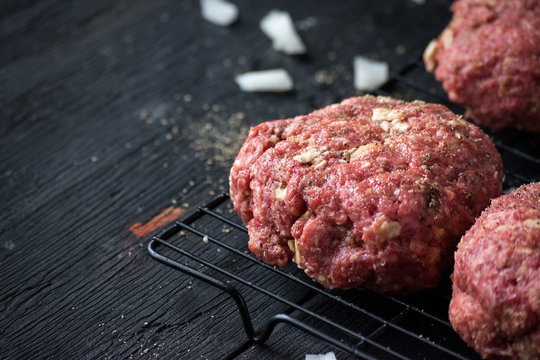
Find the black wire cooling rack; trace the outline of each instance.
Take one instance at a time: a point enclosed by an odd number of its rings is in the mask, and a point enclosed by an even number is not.
[[[463,342],[453,330],[446,314],[451,295],[451,284],[448,275],[437,288],[406,297],[399,298],[375,293],[365,289],[342,291],[330,291],[313,282],[293,265],[282,269],[267,265],[257,259],[247,251],[248,232],[233,211],[228,193],[222,193],[199,207],[192,213],[152,239],[148,247],[151,256],[159,262],[209,284],[229,295],[236,305],[246,334],[251,343],[265,343],[280,323],[293,327],[324,341],[346,354],[363,359],[480,359],[478,355]],[[508,130],[496,132],[483,128],[492,138],[503,159],[505,170],[504,188],[505,192],[525,183],[540,181],[540,141],[537,135]],[[373,93],[407,99],[421,99],[444,104],[457,113],[464,113],[462,108],[449,102],[439,85],[426,73],[420,60],[414,60],[398,72],[392,73],[390,80]],[[246,297],[253,293],[266,298],[272,304],[262,320],[255,311],[250,311]]]

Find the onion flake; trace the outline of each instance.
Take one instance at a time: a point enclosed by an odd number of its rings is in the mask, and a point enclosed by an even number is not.
[[[263,17],[260,22],[260,29],[271,39],[273,48],[277,51],[281,51],[289,55],[295,55],[304,54],[306,51],[306,47],[296,30],[292,19],[289,13],[285,11],[271,10],[268,14]]]
[[[356,89],[368,91],[378,88],[389,80],[389,65],[385,62],[381,62],[368,59],[362,56],[356,56],[354,59],[354,85]]]
[[[293,90],[293,80],[285,69],[279,69],[275,69],[256,71],[248,72],[235,77],[236,82],[242,91],[249,92],[283,92]]]
[[[237,20],[238,16],[238,9],[236,5],[228,1],[224,0],[200,0],[201,13],[204,19],[216,25],[223,26],[229,26]]]

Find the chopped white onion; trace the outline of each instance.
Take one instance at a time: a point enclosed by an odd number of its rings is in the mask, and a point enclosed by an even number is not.
[[[373,90],[388,81],[389,77],[389,68],[388,63],[371,60],[361,56],[356,56],[354,59],[354,85],[356,89],[370,91],[368,90]]]
[[[273,48],[277,51],[281,51],[289,55],[298,55],[306,52],[306,47],[296,30],[290,14],[288,12],[276,10],[271,10],[268,14],[263,17],[260,22],[260,29],[271,39]]]
[[[249,72],[236,76],[235,80],[242,91],[249,92],[285,92],[293,89],[293,80],[285,69],[271,69],[269,70],[255,71]]]
[[[201,12],[203,18],[212,23],[216,25],[222,26],[226,26],[230,25],[236,21],[238,17],[238,9],[236,5],[228,1],[224,0],[200,0]]]
[[[335,355],[334,352],[329,352],[325,354],[317,354],[315,355],[311,354],[307,354],[305,358],[305,360],[337,360]]]

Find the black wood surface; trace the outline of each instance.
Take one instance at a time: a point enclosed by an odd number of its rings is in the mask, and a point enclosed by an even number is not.
[[[4,1],[0,7],[0,289],[0,359],[32,358],[115,359],[147,358],[206,359],[234,358],[267,359],[302,358],[307,354],[332,350],[328,345],[291,328],[279,328],[266,346],[256,346],[248,342],[235,307],[223,293],[155,262],[145,250],[151,235],[139,238],[128,230],[133,223],[147,221],[169,205],[189,210],[227,187],[228,170],[250,126],[264,121],[305,113],[356,94],[352,79],[352,60],[356,54],[387,61],[394,71],[418,56],[428,41],[439,33],[449,19],[448,0],[427,0],[423,6],[407,0],[336,1],[237,1],[241,19],[229,28],[218,27],[201,19],[198,1],[177,0],[139,1],[84,0]],[[261,17],[274,8],[290,11],[309,50],[305,56],[292,57],[276,52],[257,26]],[[295,80],[295,91],[283,94],[243,94],[234,83],[234,75],[243,71],[285,67]],[[275,312],[291,310],[253,294],[248,296],[256,324]],[[300,302],[305,293],[292,295]],[[218,261],[218,254],[207,254]]]

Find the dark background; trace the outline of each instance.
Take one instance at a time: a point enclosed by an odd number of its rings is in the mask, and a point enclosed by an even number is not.
[[[0,289],[0,358],[52,358],[125,359],[133,358],[218,359],[234,353],[234,358],[262,359],[303,358],[304,354],[328,351],[330,346],[291,328],[279,328],[265,346],[252,346],[247,340],[235,309],[221,292],[155,262],[145,249],[152,235],[140,238],[128,231],[133,223],[147,221],[169,205],[190,210],[200,203],[227,189],[228,171],[249,127],[264,121],[302,114],[359,93],[354,90],[352,62],[355,54],[389,62],[393,71],[418,58],[426,44],[440,32],[450,18],[449,1],[427,0],[423,6],[407,0],[335,1],[235,1],[240,11],[239,21],[229,28],[218,27],[201,19],[198,1],[168,1],[43,0],[39,1],[3,1],[0,6]],[[305,56],[292,57],[274,51],[258,27],[259,19],[273,8],[289,10],[309,51]],[[277,67],[287,68],[296,83],[294,91],[283,94],[243,94],[233,81],[236,73]],[[254,313],[274,305],[254,295],[250,302]],[[439,86],[426,76],[430,88]]]

